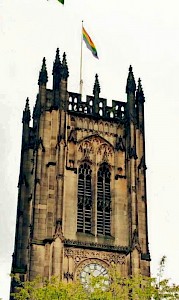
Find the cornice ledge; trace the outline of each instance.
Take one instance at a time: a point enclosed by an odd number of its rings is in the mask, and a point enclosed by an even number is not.
[[[64,239],[64,244],[65,246],[83,248],[93,249],[105,251],[109,252],[113,251],[114,252],[121,253],[125,253],[126,255],[132,250],[129,247],[125,246],[114,246],[106,244],[102,244],[90,242],[83,242],[76,240]]]
[[[38,239],[32,239],[30,244],[38,245],[42,245],[43,246],[47,244],[47,243],[51,244],[54,240],[54,238],[47,238],[42,240]]]

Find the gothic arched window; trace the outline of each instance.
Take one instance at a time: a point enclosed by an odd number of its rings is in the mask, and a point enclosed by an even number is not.
[[[78,232],[91,233],[92,212],[92,203],[91,182],[91,170],[90,166],[86,163],[82,163],[79,168],[78,179],[78,203],[77,224],[77,230]]]
[[[111,204],[110,183],[110,178],[111,174],[107,163],[103,163],[100,167],[98,171],[97,180],[97,234],[108,235],[110,235],[110,215],[111,207],[110,209]]]

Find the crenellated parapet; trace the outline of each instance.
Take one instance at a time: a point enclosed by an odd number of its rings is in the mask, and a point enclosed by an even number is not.
[[[89,96],[89,94],[86,98],[86,101],[82,101],[81,98],[81,94],[80,94],[69,92],[68,111],[76,114],[83,115],[87,115],[92,118],[107,119],[124,122],[125,117],[126,113],[126,103],[121,101],[112,100],[112,106],[108,106],[107,103],[107,99],[102,98],[98,98],[98,101],[99,102],[95,103],[95,97],[93,96]]]
[[[39,74],[39,91],[33,112],[34,128],[38,122],[38,120],[44,111],[58,110],[58,109],[67,111],[76,115],[87,116],[91,118],[108,120],[124,124],[129,124],[130,120],[134,122],[138,122],[139,118],[138,114],[140,109],[139,108],[144,98],[140,80],[137,90],[136,89],[135,79],[133,74],[132,67],[130,66],[126,85],[127,101],[122,101],[112,100],[112,106],[108,105],[107,99],[100,97],[101,89],[98,76],[96,73],[93,91],[93,95],[87,95],[85,100],[83,99],[81,94],[74,92],[68,91],[68,78],[69,74],[66,56],[65,52],[63,55],[62,62],[60,61],[59,49],[57,49],[52,73],[53,77],[53,84],[52,89],[47,88],[46,86],[48,78],[45,58],[43,58],[42,68]]]

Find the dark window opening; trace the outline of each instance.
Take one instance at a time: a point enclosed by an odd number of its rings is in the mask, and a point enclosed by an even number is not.
[[[98,171],[97,184],[97,234],[108,235],[110,235],[111,212],[111,204],[110,183],[110,178],[111,174],[107,163],[103,163],[105,164],[102,164]]]
[[[78,232],[91,233],[92,210],[92,203],[91,182],[91,170],[90,166],[86,163],[82,163],[79,168],[78,181],[78,204],[77,225],[77,230]]]

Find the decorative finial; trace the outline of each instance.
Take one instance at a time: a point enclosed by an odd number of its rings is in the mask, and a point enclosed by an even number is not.
[[[60,74],[60,69],[61,65],[59,53],[59,49],[58,47],[56,51],[55,62],[54,60],[52,75],[55,75]]]
[[[143,103],[145,102],[145,99],[142,87],[141,80],[139,77],[138,81],[138,85],[136,94],[136,98],[138,102]]]
[[[56,60],[59,60],[59,48],[57,48],[56,53]]]
[[[31,119],[31,117],[29,105],[29,98],[26,99],[25,109],[24,107],[22,122],[25,123],[29,123]]]
[[[95,96],[96,94],[98,98],[99,96],[99,94],[101,90],[100,91],[100,86],[98,78],[98,74],[96,74],[95,77],[95,81],[93,91],[93,95]]]
[[[130,64],[129,68],[129,72],[132,72],[132,66]]]
[[[61,71],[61,77],[62,79],[67,80],[67,79],[69,76],[68,68],[66,58],[66,54],[64,51],[63,56],[62,64]]]
[[[29,98],[27,96],[25,107],[25,111],[30,111],[29,104]]]
[[[126,91],[127,95],[129,93],[135,93],[136,87],[135,81],[132,69],[132,67],[130,64],[128,77],[127,80]]]
[[[39,72],[39,76],[38,85],[45,84],[47,83],[48,79],[48,77],[46,67],[46,61],[45,56],[43,59],[41,71]]]
[[[53,88],[54,90],[58,90],[59,89],[59,85],[61,77],[61,63],[59,53],[59,48],[57,48],[56,53],[55,60],[53,64],[53,69],[52,73],[53,77]]]

